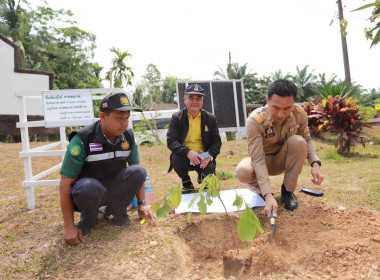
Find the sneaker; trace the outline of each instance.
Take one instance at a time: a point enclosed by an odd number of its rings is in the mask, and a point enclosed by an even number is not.
[[[284,204],[284,208],[291,211],[295,210],[298,206],[298,203],[292,192],[287,191],[284,185],[282,183],[281,192],[282,200]]]
[[[108,215],[106,215],[103,217],[107,220],[111,221],[114,225],[121,226],[128,226],[131,222],[131,221],[128,215],[122,216],[115,216],[112,214]]]
[[[92,227],[85,222],[84,216],[85,215],[81,214],[81,218],[79,222],[76,224],[76,228],[77,227],[81,230],[83,237],[87,236],[90,232]]]

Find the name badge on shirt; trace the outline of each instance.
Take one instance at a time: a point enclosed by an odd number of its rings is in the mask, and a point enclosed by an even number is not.
[[[275,136],[275,134],[273,126],[269,126],[271,127],[265,128],[265,138],[269,138]]]
[[[126,139],[123,143],[122,141],[121,147],[123,150],[127,150],[130,146],[127,140]]]

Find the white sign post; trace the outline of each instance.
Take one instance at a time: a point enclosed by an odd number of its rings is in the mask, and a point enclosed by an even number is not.
[[[99,88],[95,89],[82,89],[60,90],[28,92],[19,92],[15,93],[19,104],[19,117],[20,121],[16,123],[16,127],[20,128],[22,143],[22,152],[18,153],[24,162],[25,180],[21,183],[27,190],[27,200],[29,209],[34,209],[35,205],[34,191],[34,187],[41,186],[56,186],[60,184],[60,179],[41,179],[46,176],[60,169],[62,162],[36,175],[33,175],[32,164],[32,158],[39,157],[61,156],[63,161],[66,150],[67,142],[66,138],[65,127],[70,126],[82,126],[90,124],[95,121],[93,111],[93,100],[100,100],[104,98],[105,94],[118,93],[122,92],[127,94],[124,90],[116,88]],[[31,127],[59,127],[60,135],[60,141],[30,149],[29,134],[28,129]],[[42,100],[44,108],[44,114],[45,120],[39,121],[28,121],[27,116],[27,99],[37,99]],[[57,149],[53,148],[60,147]]]
[[[94,119],[92,96],[91,90],[85,89],[81,90],[64,90],[43,91],[42,94],[45,116],[45,127],[59,127],[81,125],[87,125],[93,123]]]

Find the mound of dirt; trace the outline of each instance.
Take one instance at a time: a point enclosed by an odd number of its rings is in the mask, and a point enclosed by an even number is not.
[[[203,279],[207,277],[213,279],[219,275],[224,278],[250,279],[258,277],[266,279],[321,279],[380,279],[380,217],[378,213],[363,209],[355,211],[349,211],[341,207],[337,209],[325,207],[313,203],[307,199],[302,200],[298,209],[293,212],[282,210],[276,220],[277,230],[274,242],[269,243],[271,235],[271,226],[264,212],[258,216],[266,233],[257,236],[252,243],[244,243],[239,240],[237,233],[238,214],[211,216],[196,223],[191,223],[176,230],[174,239],[176,251],[182,268],[181,279]]]

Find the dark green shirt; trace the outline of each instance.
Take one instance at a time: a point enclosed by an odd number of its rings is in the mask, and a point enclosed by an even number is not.
[[[77,178],[80,174],[86,158],[86,154],[84,146],[82,140],[79,135],[75,135],[68,145],[64,160],[63,161],[60,173],[63,176],[71,178]],[[139,164],[139,155],[136,143],[134,142],[132,145],[132,149],[127,161],[129,165]]]

